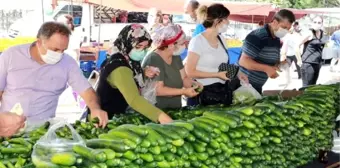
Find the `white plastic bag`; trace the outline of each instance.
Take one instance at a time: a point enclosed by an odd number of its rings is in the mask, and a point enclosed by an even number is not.
[[[62,121],[50,127],[46,134],[40,138],[34,146],[32,154],[32,161],[36,167],[51,167],[55,166],[51,161],[51,156],[52,158],[53,154],[60,153],[72,153],[72,149],[74,145],[79,145],[86,146],[85,142],[82,138],[74,129],[71,125],[64,121]],[[72,139],[68,139],[60,138],[57,136],[56,131],[60,128],[65,127],[63,126],[67,126],[70,130],[72,135]]]
[[[157,81],[153,79],[147,79],[144,84],[144,86],[141,91],[142,96],[152,104],[153,104],[153,105],[157,103],[156,98],[157,97],[156,92],[156,85]]]
[[[240,87],[236,90],[233,93],[233,104],[245,104],[253,102],[258,99],[260,99],[262,98],[261,94],[256,91],[252,86],[251,84],[241,81],[241,87]]]
[[[284,87],[284,89],[288,87],[288,86],[291,82],[291,76],[290,69],[290,65],[286,62],[287,63],[283,63],[279,65],[279,69],[280,71],[278,72],[279,74],[280,81],[284,82],[280,84],[283,85]]]

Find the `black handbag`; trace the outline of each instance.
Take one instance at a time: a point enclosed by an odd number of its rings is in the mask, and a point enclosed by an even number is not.
[[[227,80],[225,84],[221,83],[215,83],[210,85],[204,86],[203,90],[198,97],[199,99],[199,104],[206,105],[212,105],[221,104],[228,105],[232,104],[233,91],[234,91],[239,87],[241,86],[240,81],[237,77],[238,72],[240,68],[236,65],[229,64],[229,60],[228,58],[228,63],[222,63],[218,68],[220,72],[223,71],[227,71],[227,77],[231,80]],[[228,51],[224,45],[219,35],[218,38],[219,40],[228,55]]]
[[[237,78],[237,75],[239,70],[239,66],[232,64],[230,64],[230,58],[229,58],[227,63],[223,63],[218,67],[219,71],[226,71],[227,73],[227,78],[229,78],[230,80],[234,80],[232,79]],[[228,55],[229,57],[228,51],[223,42],[220,36],[218,36],[218,39],[219,41],[222,45],[224,49]]]

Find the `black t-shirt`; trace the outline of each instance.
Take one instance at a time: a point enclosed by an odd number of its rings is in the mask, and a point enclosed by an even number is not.
[[[317,39],[315,30],[311,30],[313,34],[313,38],[305,43],[304,46],[304,48],[302,56],[302,61],[305,63],[317,64],[321,64],[322,60],[322,52],[327,41],[328,41],[327,37],[324,36],[322,30],[321,33],[320,38],[318,38]]]

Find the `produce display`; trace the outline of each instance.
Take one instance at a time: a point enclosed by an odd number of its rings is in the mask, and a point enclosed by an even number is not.
[[[30,158],[32,149],[37,149],[33,146],[48,129],[49,123],[25,135],[2,139],[0,168],[25,167],[88,168],[124,167],[129,168],[140,167],[146,168],[150,167],[170,168],[174,167],[231,168],[251,167],[258,168],[295,168],[315,159],[320,150],[328,150],[332,148],[332,130],[334,130],[335,122],[339,107],[339,85],[318,85],[306,89],[304,94],[284,102],[269,98],[258,101],[252,105],[228,107],[219,106],[201,107],[191,107],[167,112],[175,119],[174,123],[162,125],[153,123],[136,113],[115,117],[104,129],[94,127],[98,120],[94,119],[88,122],[76,122],[73,126],[78,133],[86,140],[86,145],[73,145],[70,152],[64,152],[42,151],[41,157],[48,158],[48,162]],[[69,129],[65,127],[56,131],[57,136],[67,139],[72,138]]]

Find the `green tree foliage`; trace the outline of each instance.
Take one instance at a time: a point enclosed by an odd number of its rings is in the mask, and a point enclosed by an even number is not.
[[[279,6],[279,7],[294,8],[298,9],[313,8],[333,7],[339,7],[340,5],[340,0],[257,0],[257,2],[267,2],[275,4]]]

